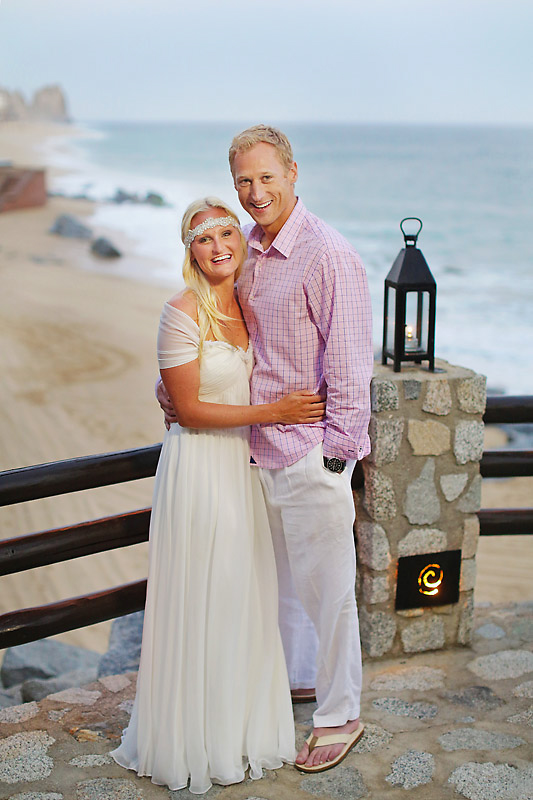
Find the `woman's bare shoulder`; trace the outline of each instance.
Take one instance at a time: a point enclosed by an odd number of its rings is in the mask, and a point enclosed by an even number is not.
[[[193,321],[197,322],[198,320],[196,295],[190,289],[186,288],[168,300],[168,304],[188,315]]]

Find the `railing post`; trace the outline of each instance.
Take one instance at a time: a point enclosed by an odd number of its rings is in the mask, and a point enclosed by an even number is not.
[[[386,366],[376,365],[372,385],[372,414],[370,426],[372,453],[363,463],[365,486],[354,491],[357,509],[356,532],[358,563],[357,593],[363,649],[372,657],[429,650],[470,641],[473,610],[473,592],[475,581],[475,557],[479,533],[478,511],[480,507],[481,487],[479,464],[483,450],[484,427],[482,419],[486,398],[484,377],[466,369],[437,360],[435,373],[413,366],[396,373]],[[400,558],[402,591],[404,567],[409,566],[411,600],[397,608],[397,574]],[[423,559],[430,554],[438,555],[428,559],[429,575],[424,573]],[[457,580],[453,586],[454,569]]]

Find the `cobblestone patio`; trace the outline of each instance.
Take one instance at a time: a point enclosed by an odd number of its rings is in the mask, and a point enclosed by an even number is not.
[[[472,646],[365,662],[362,718],[367,726],[363,738],[339,768],[308,777],[289,767],[265,774],[263,780],[210,789],[207,800],[307,800],[321,798],[392,800],[396,798],[492,800],[533,800],[533,602],[508,606],[490,606],[476,609]],[[15,800],[191,800],[189,790],[169,791],[118,767],[107,754],[114,748],[129,717],[135,685],[135,673],[124,676],[110,676],[81,689],[69,689],[35,702],[0,710],[0,797]],[[298,742],[302,742],[311,725],[312,703],[295,707]]]

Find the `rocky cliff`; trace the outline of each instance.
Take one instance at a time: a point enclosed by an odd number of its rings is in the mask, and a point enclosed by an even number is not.
[[[0,121],[11,120],[19,120],[65,122],[69,123],[70,119],[67,108],[67,102],[63,91],[59,85],[53,85],[40,88],[34,94],[30,102],[26,101],[21,93],[17,91],[10,91],[0,86]]]

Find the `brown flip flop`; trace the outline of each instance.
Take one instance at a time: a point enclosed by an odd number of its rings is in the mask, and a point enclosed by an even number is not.
[[[316,702],[316,692],[314,688],[313,689],[303,690],[291,690],[291,698],[293,704]],[[294,691],[299,692],[295,695]]]

